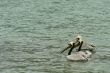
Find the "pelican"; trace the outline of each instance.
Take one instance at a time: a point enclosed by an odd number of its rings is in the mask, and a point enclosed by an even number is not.
[[[90,56],[91,56],[92,53],[88,51],[82,52],[84,51],[78,51],[80,52],[76,52],[72,54],[67,56],[67,59],[73,61],[88,61]]]
[[[69,52],[68,53],[67,59],[70,60],[76,61],[79,60],[89,60],[87,59],[91,56],[95,49],[95,46],[93,44],[89,44],[83,41],[81,36],[79,34],[75,39],[75,41],[74,42],[70,42],[67,47],[63,50],[60,52],[62,53],[66,50],[70,48]],[[76,52],[71,54],[72,50],[77,47],[78,47],[79,47],[76,51]]]

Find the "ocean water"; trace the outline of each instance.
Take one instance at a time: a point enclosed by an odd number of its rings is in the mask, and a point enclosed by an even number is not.
[[[0,73],[110,73],[110,20],[110,0],[0,0]],[[86,41],[94,43],[96,46],[96,52],[88,62],[71,62],[67,60],[65,56],[66,56],[67,52],[60,54],[60,51],[78,34],[79,34],[83,36]]]

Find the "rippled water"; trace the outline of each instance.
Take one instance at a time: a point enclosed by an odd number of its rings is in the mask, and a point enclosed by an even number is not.
[[[109,46],[110,40],[110,0],[0,0],[0,73],[109,73],[110,71],[110,44]],[[65,57],[66,53],[62,54],[59,53],[74,36],[79,33],[87,40],[87,41],[92,42],[96,45],[96,51],[97,51],[92,57],[90,61],[86,62],[73,62],[67,61]]]

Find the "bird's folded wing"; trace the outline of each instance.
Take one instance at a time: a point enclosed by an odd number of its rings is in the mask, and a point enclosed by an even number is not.
[[[91,46],[92,45],[86,42],[84,42],[82,46],[82,49],[89,49],[87,50],[91,49],[95,48]]]

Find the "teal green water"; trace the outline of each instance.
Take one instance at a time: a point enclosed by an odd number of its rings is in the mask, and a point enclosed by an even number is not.
[[[110,71],[110,18],[110,0],[0,0],[0,73],[109,73]],[[86,62],[73,62],[67,61],[65,57],[65,53],[61,54],[59,53],[73,37],[77,35],[79,33],[88,41],[93,42],[96,46],[96,51],[97,51],[92,57],[90,61]]]

